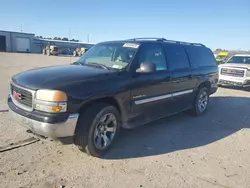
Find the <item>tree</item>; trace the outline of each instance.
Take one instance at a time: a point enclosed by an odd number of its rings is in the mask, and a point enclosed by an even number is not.
[[[58,40],[58,37],[54,37],[53,40]]]
[[[69,40],[75,42],[79,42],[79,40],[73,39]]]
[[[68,38],[64,37],[60,40],[67,41],[68,41]]]

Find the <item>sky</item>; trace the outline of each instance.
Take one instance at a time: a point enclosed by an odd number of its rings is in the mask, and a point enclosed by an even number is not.
[[[126,39],[137,37],[163,37],[170,40],[176,40],[202,43],[212,49],[219,48],[233,50],[250,50],[250,0],[206,0],[125,0],[121,1],[117,0],[81,0],[77,1],[61,0],[41,0],[43,1],[35,0],[1,0],[0,23],[0,30],[21,31],[36,34],[34,35],[49,37],[65,37],[78,39],[81,41],[86,42],[89,34],[90,42],[95,43],[103,41]]]

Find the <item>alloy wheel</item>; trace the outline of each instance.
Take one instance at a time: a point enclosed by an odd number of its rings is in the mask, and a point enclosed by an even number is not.
[[[208,104],[208,95],[206,91],[202,91],[204,92],[201,92],[198,100],[198,107],[200,112],[204,112],[205,111]]]
[[[116,133],[117,125],[117,120],[114,114],[110,113],[108,113],[104,115],[98,122],[94,132],[94,143],[96,148],[102,150],[108,147],[113,140],[114,137]]]

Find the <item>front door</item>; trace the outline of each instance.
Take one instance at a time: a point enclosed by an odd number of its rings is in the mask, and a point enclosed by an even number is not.
[[[173,89],[170,83],[172,73],[167,70],[166,59],[161,45],[154,43],[148,44],[144,44],[140,47],[138,56],[137,57],[135,69],[139,67],[141,63],[146,62],[154,63],[156,65],[157,71],[153,73],[139,73],[135,75],[132,79],[131,86],[131,119],[137,121],[147,122],[159,117],[164,116],[171,111],[172,102],[171,93]]]

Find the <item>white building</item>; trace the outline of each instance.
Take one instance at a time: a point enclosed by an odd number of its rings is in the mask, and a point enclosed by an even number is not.
[[[53,44],[57,46],[58,46],[59,50],[63,51],[65,49],[70,49],[71,51],[78,47],[90,47],[94,45],[94,44],[78,42],[67,41],[53,40],[43,39],[39,39],[35,37],[35,34],[29,33],[18,32],[8,31],[4,31],[0,30],[0,52],[19,52],[38,53],[42,53],[42,49],[48,44]]]
[[[32,41],[35,36],[35,35],[30,33],[26,33],[7,31],[1,31],[0,29],[0,51],[9,52],[32,52]]]

